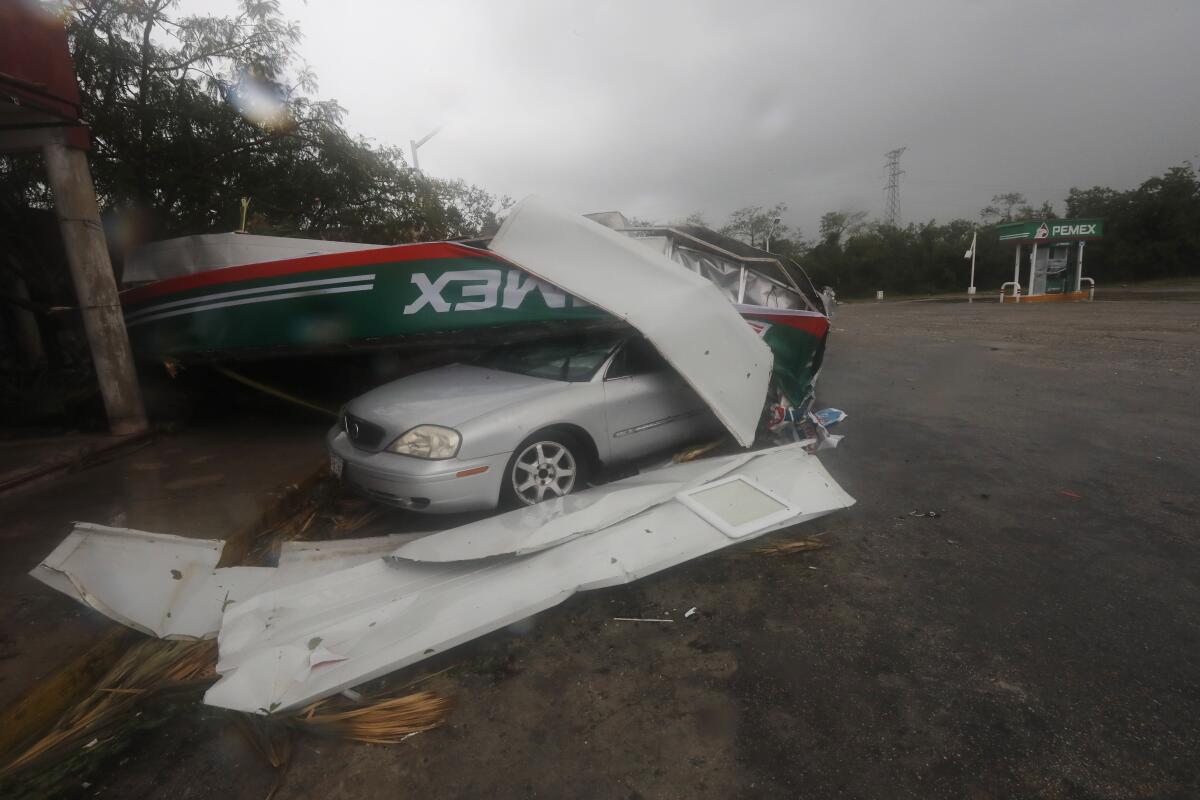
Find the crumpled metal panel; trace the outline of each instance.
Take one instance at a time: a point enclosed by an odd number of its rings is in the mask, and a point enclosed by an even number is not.
[[[755,454],[734,471],[786,500],[796,515],[734,540],[674,498],[594,531],[527,555],[443,563],[418,563],[401,558],[379,560],[254,596],[227,609],[219,638],[221,679],[204,695],[207,704],[261,714],[287,710],[336,693],[518,621],[560,603],[575,592],[623,584],[748,539],[852,505],[854,501],[799,444]],[[588,491],[602,494],[620,492],[622,481]],[[488,520],[501,535],[507,514]],[[575,513],[589,516],[595,505]],[[452,531],[429,536],[454,538]],[[585,518],[577,527],[595,527]]]
[[[531,273],[635,326],[701,397],[742,446],[750,447],[766,396],[773,360],[771,351],[745,323],[727,298],[706,279],[634,240],[579,215],[558,208],[533,195],[515,206],[490,244],[490,249]]]
[[[77,522],[72,532],[30,573],[33,577],[118,622],[146,634],[165,639],[199,639],[216,637],[224,609],[256,593],[376,560],[415,538],[412,534],[322,542],[284,542],[277,567],[217,567],[225,542]]]
[[[275,569],[247,567],[216,569],[224,542],[81,523],[77,523],[71,534],[30,573],[33,577],[129,627],[159,638],[176,639],[212,638],[216,634],[225,605],[255,592],[273,576]]]

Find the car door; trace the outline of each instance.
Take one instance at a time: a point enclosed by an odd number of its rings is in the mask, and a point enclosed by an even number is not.
[[[688,439],[698,424],[703,422],[704,404],[686,383],[644,339],[633,339],[622,345],[608,366],[603,384],[611,457],[613,461],[630,460],[674,445]]]

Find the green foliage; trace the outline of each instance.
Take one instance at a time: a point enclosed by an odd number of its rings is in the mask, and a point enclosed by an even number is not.
[[[298,27],[282,18],[276,0],[242,0],[233,16],[179,15],[177,0],[79,0],[68,7],[67,25],[82,91],[84,116],[91,124],[94,141],[91,163],[102,209],[142,239],[237,229],[240,224],[240,198],[251,197],[248,229],[254,232],[383,243],[474,235],[493,222],[497,202],[485,192],[462,182],[426,178],[409,169],[400,149],[376,145],[347,133],[342,126],[344,111],[335,102],[313,100],[314,76],[297,63]],[[45,189],[38,169],[12,158],[2,169],[26,205],[46,205]]]
[[[996,194],[980,214],[983,224],[961,219],[943,223],[932,221],[899,228],[876,221],[868,222],[864,211],[844,210],[826,212],[820,219],[818,237],[810,246],[783,224],[772,237],[771,250],[797,261],[817,286],[832,285],[842,297],[868,296],[880,288],[891,295],[964,291],[969,281],[970,261],[963,257],[977,231],[976,285],[983,293],[996,290],[1013,275],[1014,245],[999,243],[997,224],[1022,219],[1057,219],[1054,203],[1044,202],[1035,209],[1020,192]],[[1200,273],[1200,180],[1192,163],[1188,162],[1123,193],[1106,187],[1072,188],[1066,200],[1066,217],[1100,217],[1106,220],[1106,237],[1086,245],[1084,274],[1104,283],[1193,275]],[[755,206],[734,211],[722,232],[761,247],[764,227],[784,207],[782,203],[769,211]],[[1029,262],[1022,260],[1022,281]]]
[[[1071,188],[1067,198],[1067,217],[1102,217],[1106,219],[1106,237],[1085,247],[1085,272],[1101,281],[1144,280],[1197,274],[1200,269],[1200,180],[1192,162],[1185,162],[1182,166],[1171,168],[1163,175],[1146,181],[1134,189],[1121,192],[1102,186],[1088,189]]]

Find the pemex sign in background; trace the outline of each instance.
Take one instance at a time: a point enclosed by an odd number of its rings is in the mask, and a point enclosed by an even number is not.
[[[1076,219],[1037,220],[1005,223],[998,226],[999,237],[1000,241],[1027,241],[1040,243],[1059,241],[1078,241],[1099,239],[1103,237],[1104,220],[1098,218]]]

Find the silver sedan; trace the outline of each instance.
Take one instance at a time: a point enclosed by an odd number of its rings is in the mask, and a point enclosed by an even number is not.
[[[644,338],[592,332],[568,339],[515,345],[491,352],[473,364],[456,364],[405,377],[375,389],[349,402],[327,438],[332,470],[347,485],[383,503],[426,512],[457,512],[534,503],[580,490],[601,469],[717,434],[723,429],[703,402]]]

